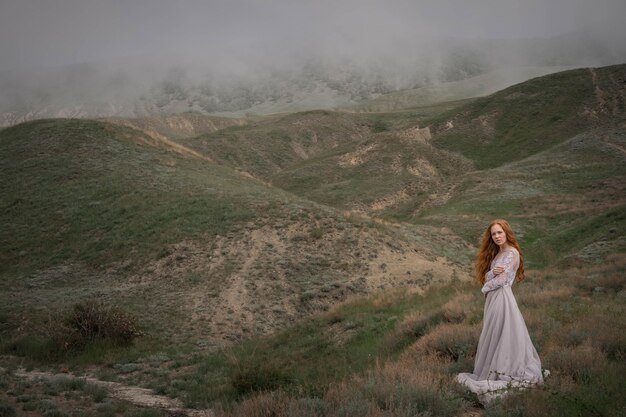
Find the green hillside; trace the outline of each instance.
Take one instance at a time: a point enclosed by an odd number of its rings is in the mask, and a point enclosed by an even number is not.
[[[42,120],[8,128],[0,132],[1,159],[0,191],[2,195],[2,229],[1,272],[24,273],[34,269],[54,266],[67,261],[84,262],[95,267],[102,264],[128,261],[141,263],[144,258],[154,256],[168,244],[199,235],[223,233],[241,223],[255,218],[255,204],[267,204],[278,198],[264,187],[223,168],[200,159],[173,152],[140,132],[99,122],[72,120]]]
[[[447,225],[470,242],[475,241],[481,227],[492,218],[501,217],[509,219],[519,232],[532,267],[542,267],[559,262],[585,261],[600,262],[609,254],[626,251],[626,135],[623,129],[595,129],[581,134],[527,158],[491,169],[471,172],[458,179],[454,186],[456,191],[444,203],[434,204],[413,214],[412,221],[425,224]]]
[[[268,117],[240,126],[226,128],[213,133],[185,139],[178,139],[177,142],[206,156],[219,163],[247,173],[296,194],[333,207],[370,212],[369,206],[393,193],[419,194],[421,199],[447,176],[466,170],[470,165],[460,157],[428,145],[417,128],[418,124],[439,114],[466,104],[466,100],[445,103],[389,113],[358,114],[326,111],[314,111]],[[364,161],[351,162],[354,156],[362,154]]]
[[[519,160],[549,148],[594,126],[616,126],[624,122],[626,105],[626,64],[602,68],[572,70],[533,79],[488,96],[433,119],[432,123],[436,146],[461,153],[473,161],[478,169],[496,167],[508,162]]]
[[[487,97],[464,103],[435,117],[418,117],[419,110],[377,115],[380,122],[387,123],[385,117],[395,117],[384,133],[373,133],[360,142],[346,144],[282,170],[270,178],[273,184],[309,199],[338,207],[366,212],[383,218],[451,228],[473,245],[482,225],[494,217],[513,218],[525,234],[522,239],[533,255],[531,264],[544,266],[570,256],[594,257],[594,251],[623,250],[625,168],[623,135],[624,111],[624,83],[620,81],[626,76],[626,65],[598,69],[569,71],[532,80]],[[451,119],[454,127],[446,130],[445,126]],[[398,123],[400,114],[410,116]],[[431,122],[429,131],[420,128]],[[546,114],[555,120],[546,123]],[[595,82],[597,90],[588,92]]]
[[[209,134],[177,141],[182,144],[206,155],[219,163],[243,170],[257,177],[265,178],[293,164],[345,143],[357,141],[370,132],[371,125],[365,117],[351,114],[326,111],[314,111],[262,118],[260,121],[241,126],[234,126]]]
[[[626,370],[626,274],[626,64],[603,68],[569,71],[531,80],[486,97],[384,113],[306,112],[235,121],[203,118],[97,121],[60,119],[31,122],[0,130],[0,351],[0,412],[62,414],[80,409],[87,415],[175,415],[339,417],[364,416],[620,416],[624,410],[623,375]],[[485,301],[470,277],[477,239],[492,218],[507,218],[516,230],[525,258],[527,279],[513,288],[543,366],[553,372],[543,386],[512,394],[486,407],[454,381],[456,373],[471,371]],[[112,339],[92,338],[75,351],[58,344],[58,325],[95,300],[129,313],[143,334],[128,345],[114,345]],[[141,414],[113,392],[74,383],[71,376],[39,376],[25,381],[21,367],[95,377],[145,389],[180,400],[180,410],[155,406]]]
[[[87,120],[43,120],[19,125],[0,131],[2,212],[0,275],[5,290],[0,294],[4,312],[14,318],[25,314],[36,322],[51,309],[59,309],[92,296],[129,306],[161,338],[177,343],[228,343],[251,334],[269,333],[283,324],[325,308],[352,295],[365,293],[404,282],[419,287],[466,274],[461,262],[437,260],[432,248],[442,244],[428,238],[429,228],[402,231],[320,205],[259,182],[174,143],[131,128]],[[398,262],[407,274],[385,279],[390,273],[378,266]],[[414,254],[405,261],[407,252]]]
[[[472,166],[459,155],[432,147],[415,131],[409,130],[401,133],[395,132],[375,134],[355,145],[351,144],[339,147],[318,156],[294,165],[270,177],[272,184],[294,193],[324,204],[372,213],[378,216],[383,216],[390,213],[390,206],[393,214],[418,202],[423,201],[449,178],[469,170]]]

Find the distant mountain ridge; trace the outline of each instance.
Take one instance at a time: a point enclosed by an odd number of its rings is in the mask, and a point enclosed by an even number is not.
[[[456,81],[443,82],[426,80],[425,84],[412,89],[396,91],[390,86],[385,86],[383,81],[369,80],[357,75],[350,77],[344,74],[335,81],[331,75],[302,74],[296,78],[291,75],[287,75],[247,82],[227,82],[223,84],[197,83],[176,74],[148,85],[126,77],[119,77],[111,87],[105,84],[109,81],[95,69],[86,66],[80,72],[88,93],[73,97],[71,92],[75,87],[71,78],[60,74],[61,81],[51,81],[59,86],[51,89],[36,89],[30,93],[16,92],[14,101],[2,104],[0,99],[0,126],[9,126],[26,121],[47,118],[106,118],[110,117],[133,118],[158,117],[189,113],[233,117],[323,109],[345,109],[349,111],[386,111],[452,100],[485,95],[532,77],[558,71],[563,67],[533,67],[494,71]],[[20,83],[0,79],[0,84],[6,93],[20,88]],[[23,85],[26,92],[31,88]]]
[[[8,126],[33,119],[74,117],[83,118],[117,117],[134,118],[166,116],[188,112],[234,117],[322,109],[345,109],[355,111],[386,111],[450,100],[486,95],[529,78],[569,68],[624,62],[626,51],[608,49],[579,33],[550,39],[520,40],[486,40],[473,42],[458,40],[435,40],[422,51],[415,51],[415,55],[403,50],[398,56],[357,58],[348,55],[334,58],[312,56],[282,60],[278,62],[248,62],[244,59],[233,67],[221,68],[219,57],[203,57],[180,59],[173,57],[169,60],[138,57],[125,59],[120,62],[99,62],[36,70],[24,70],[0,73],[0,126]]]

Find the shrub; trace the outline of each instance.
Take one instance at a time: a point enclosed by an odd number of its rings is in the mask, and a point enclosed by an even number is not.
[[[129,345],[133,339],[141,334],[136,323],[134,317],[118,308],[106,305],[100,302],[93,300],[75,304],[72,309],[62,321],[62,322],[52,326],[53,330],[51,337],[55,344],[63,351],[79,350],[85,347],[88,343],[97,339],[107,340],[119,345]]]
[[[39,361],[52,361],[61,359],[71,352],[83,351],[87,346],[94,347],[93,342],[97,340],[107,342],[98,346],[125,346],[130,344],[136,337],[141,335],[134,317],[118,308],[107,306],[100,302],[94,301],[85,301],[74,305],[70,311],[65,314],[52,315],[45,323],[45,328],[36,330],[34,334],[21,334],[2,347],[2,351],[15,355],[27,357]]]

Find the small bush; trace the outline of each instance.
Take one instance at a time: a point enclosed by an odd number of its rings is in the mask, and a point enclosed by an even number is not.
[[[615,329],[623,329],[626,325],[626,318],[622,312],[624,308],[617,308],[603,311],[598,307],[596,311],[590,313],[584,318],[578,321],[590,335],[590,339],[594,342],[594,344],[599,346],[606,355],[609,360],[622,361],[626,358],[626,332],[620,331],[615,331]],[[605,320],[604,315],[612,314],[611,320]]]
[[[22,334],[2,347],[2,351],[14,355],[26,357],[39,361],[53,361],[61,359],[71,352],[79,352],[94,346],[93,341],[105,341],[99,345],[110,347],[130,345],[136,336],[137,337],[141,335],[134,317],[118,308],[108,306],[96,301],[88,301],[75,304],[71,310],[65,314],[52,315],[41,329],[33,334]]]
[[[105,305],[97,301],[87,301],[75,304],[70,312],[57,326],[53,326],[52,339],[56,345],[64,351],[79,350],[85,347],[88,343],[97,339],[107,340],[119,345],[129,345],[133,339],[141,334],[134,318],[129,314],[117,308]]]

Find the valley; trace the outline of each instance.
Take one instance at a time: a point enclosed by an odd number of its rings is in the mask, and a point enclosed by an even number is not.
[[[483,302],[472,280],[472,264],[478,238],[491,218],[509,219],[523,247],[529,279],[516,291],[546,368],[556,370],[547,390],[514,397],[502,410],[521,407],[535,415],[532,403],[594,415],[618,415],[625,405],[617,393],[619,372],[624,369],[624,277],[626,237],[626,64],[607,67],[574,69],[531,79],[485,96],[410,107],[382,104],[380,98],[356,111],[322,110],[233,118],[187,113],[166,117],[33,120],[0,130],[0,217],[0,328],[3,368],[68,366],[77,373],[140,386],[182,401],[186,406],[228,415],[251,415],[262,406],[278,415],[401,415],[405,403],[422,404],[420,411],[442,416],[485,411],[452,383],[452,375],[471,366]],[[122,308],[134,317],[142,332],[133,345],[109,347],[96,340],[83,351],[58,353],[49,349],[54,321],[80,302],[94,301]],[[18,393],[20,382],[12,371],[2,371],[0,383]],[[567,361],[589,370],[581,377]],[[593,384],[605,387],[604,394],[592,393]],[[0,397],[14,406],[18,395]]]

